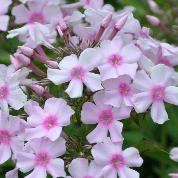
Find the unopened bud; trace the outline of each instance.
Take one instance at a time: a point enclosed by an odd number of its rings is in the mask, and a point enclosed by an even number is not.
[[[159,26],[160,25],[160,21],[159,18],[155,17],[156,16],[146,15],[146,17],[148,21],[148,23],[149,21],[151,25],[152,24],[154,26]]]
[[[39,95],[42,96],[44,94],[45,90],[42,86],[38,85],[33,85],[32,84],[31,89]]]
[[[119,31],[122,29],[126,22],[128,17],[128,15],[125,15],[121,17],[115,25],[115,27],[113,27]]]
[[[53,68],[57,69],[58,67],[59,69],[58,64],[56,61],[49,60],[45,62],[47,63],[46,64]]]
[[[14,66],[16,70],[20,69],[20,68],[28,66],[31,62],[30,58],[27,57],[22,54],[14,54],[14,56],[10,55],[12,56],[10,56],[11,62]]]
[[[158,5],[154,0],[148,0],[148,4],[150,8],[152,11],[153,12],[156,14],[162,14],[163,13],[159,6]]]
[[[109,25],[112,19],[112,13],[109,13],[103,20],[101,26],[105,28],[107,28]]]
[[[25,55],[29,57],[30,57],[34,54],[34,50],[28,47],[24,46],[18,46],[18,49]]]

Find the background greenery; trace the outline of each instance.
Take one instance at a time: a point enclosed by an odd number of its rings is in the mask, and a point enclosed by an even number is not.
[[[168,178],[168,173],[178,171],[178,164],[174,162],[169,159],[169,152],[171,148],[178,145],[178,107],[166,105],[170,120],[163,125],[157,125],[152,122],[149,112],[145,114],[139,115],[133,113],[131,118],[125,121],[124,134],[125,141],[124,142],[124,147],[133,146],[137,147],[140,151],[144,161],[143,167],[137,170],[141,173],[141,178]],[[178,35],[177,28],[176,24],[178,24],[177,12],[178,12],[178,0],[156,0],[156,1],[164,12],[164,16],[158,16],[167,27],[172,30],[168,33],[164,33],[161,29],[151,26],[147,21],[145,17],[146,14],[153,14],[148,5],[147,0],[106,0],[105,2],[113,5],[117,9],[121,9],[127,5],[135,7],[135,16],[140,20],[141,24],[147,27],[150,27],[153,36],[158,39],[163,40],[176,45],[178,42]],[[86,135],[91,128],[87,126],[83,126],[75,120],[72,126],[67,127],[65,131],[74,139],[79,143],[79,147],[76,148],[76,152],[72,153],[68,152],[69,155],[73,154],[74,157],[76,157],[84,150],[83,145],[86,144],[86,140],[82,140],[81,135]],[[16,39],[6,40],[5,34],[0,32],[0,63],[9,64],[9,55],[15,52],[17,45],[21,43]],[[0,178],[4,178],[5,172],[13,168],[14,166],[12,162],[8,161],[8,162],[0,166]],[[74,2],[74,0],[67,0],[70,2]],[[56,91],[55,87],[53,90]],[[80,102],[79,100],[75,102]]]

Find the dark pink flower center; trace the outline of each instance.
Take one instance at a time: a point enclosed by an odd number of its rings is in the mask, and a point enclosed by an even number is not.
[[[115,54],[109,57],[109,63],[114,67],[116,67],[122,64],[122,57],[116,54]]]
[[[58,124],[58,118],[55,116],[49,116],[44,120],[43,125],[45,128],[45,129],[49,130],[57,126]]]
[[[11,134],[8,132],[10,131],[4,130],[0,130],[0,143],[8,145],[10,143],[12,135],[11,137]]]
[[[111,159],[110,162],[111,165],[112,163],[113,168],[118,170],[118,169],[122,168],[125,164],[125,162],[123,156],[119,154],[114,154]]]
[[[119,88],[119,93],[123,96],[129,96],[131,91],[131,87],[126,83],[120,83],[119,86],[118,90]]]
[[[82,177],[84,178],[94,178],[91,176],[87,176],[89,175]]]
[[[8,87],[6,86],[0,86],[0,100],[6,99],[9,93]]]
[[[74,67],[71,71],[71,77],[72,79],[83,80],[84,76],[85,76],[85,72],[84,68],[80,67]]]
[[[50,157],[48,153],[44,152],[40,152],[42,153],[38,153],[35,158],[35,162],[36,166],[47,167],[50,161]]]
[[[40,12],[35,12],[30,16],[29,23],[32,24],[36,22],[43,24],[45,23],[45,19],[43,14]]]
[[[101,111],[100,115],[99,116],[99,121],[106,126],[108,126],[112,123],[114,118],[113,119],[113,114],[111,110],[107,109],[109,110],[105,110]]]
[[[165,88],[161,86],[155,86],[154,88],[153,86],[152,93],[152,97],[153,101],[163,101],[165,97]]]
[[[163,56],[161,56],[159,60],[159,63],[164,64],[170,67],[172,66],[169,59],[167,57]]]
[[[86,5],[90,5],[91,1],[92,0],[85,0],[85,3]]]

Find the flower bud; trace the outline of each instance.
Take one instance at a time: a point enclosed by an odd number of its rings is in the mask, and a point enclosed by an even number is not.
[[[14,54],[14,57],[12,54],[10,57],[11,62],[14,66],[16,70],[17,70],[23,67],[28,66],[31,62],[30,58],[29,58],[22,54]]]
[[[152,24],[154,26],[159,26],[160,25],[160,21],[157,17],[149,15],[146,15],[146,17],[148,21],[148,23],[149,21],[151,25]]]
[[[101,25],[102,27],[107,28],[110,23],[112,19],[112,13],[109,13],[103,20]]]
[[[29,57],[30,57],[34,54],[34,50],[28,47],[24,46],[18,46],[18,49],[25,55]]]

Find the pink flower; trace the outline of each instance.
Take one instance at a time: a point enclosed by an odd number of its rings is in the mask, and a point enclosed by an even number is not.
[[[18,178],[18,168],[14,168],[14,169],[7,172],[5,176],[5,178]]]
[[[96,49],[88,48],[82,52],[79,58],[79,60],[76,55],[73,54],[64,58],[60,63],[59,66],[60,70],[58,69],[52,69],[48,68],[48,79],[50,80],[57,85],[71,81],[70,82],[68,88],[66,89],[66,93],[72,98],[74,98],[81,97],[83,92],[83,83],[93,92],[103,89],[101,85],[100,75],[98,74],[93,73],[89,72],[92,71],[97,66],[100,61],[102,57],[98,51]]]
[[[1,152],[0,159],[0,164],[2,164],[8,160],[11,156],[13,151],[14,155],[15,154],[22,148],[23,144],[23,142],[18,138],[18,134],[20,130],[20,119],[16,117],[9,116],[5,113],[1,111],[0,112],[0,154]]]
[[[168,121],[168,115],[165,109],[164,102],[167,102],[176,105],[178,105],[178,99],[177,101],[178,93],[178,88],[172,85],[171,78],[174,72],[172,69],[162,64],[160,64],[152,68],[150,76],[144,71],[143,70],[138,72],[137,73],[134,79],[134,86],[139,92],[132,97],[132,99],[136,112],[140,113],[145,112],[149,107],[151,104],[151,116],[154,122],[158,123],[159,124],[163,124],[167,119]]]
[[[129,117],[130,116],[130,112],[131,110],[126,107],[120,108],[114,108],[111,106],[104,104],[104,93],[105,92],[101,91],[96,93],[93,97],[94,103],[92,103],[88,102],[84,103],[81,114],[82,120],[83,123],[88,124],[98,124],[96,128],[90,133],[88,134],[87,139],[90,143],[95,143],[104,141],[108,134],[109,131],[111,139],[114,142],[121,142],[123,141],[122,132],[123,125],[119,120],[125,119]]]
[[[36,139],[27,144],[31,145],[30,146],[31,150],[29,152],[29,150],[25,152],[19,152],[17,159],[17,166],[23,173],[27,173],[33,169],[33,171],[27,176],[24,178],[46,178],[47,176],[47,172],[53,176],[54,178],[61,177],[65,177],[64,165],[64,161],[60,158],[56,158],[60,156],[61,156],[65,153],[66,149],[65,144],[65,140],[61,138],[60,138],[53,142],[47,139]]]
[[[101,166],[102,166],[101,175],[102,176],[105,178],[118,178],[116,177],[123,178],[139,178],[139,173],[132,169],[129,168],[132,167],[139,167],[142,165],[143,161],[143,159],[141,158],[137,149],[133,147],[128,148],[123,151],[122,150],[122,144],[120,143],[112,143],[110,139],[106,139],[104,143],[99,143],[94,146],[93,145],[92,152],[91,150],[95,163]]]
[[[74,113],[74,111],[67,104],[65,100],[56,98],[51,98],[45,101],[44,109],[41,108],[38,103],[34,101],[30,101],[25,105],[25,109],[29,116],[27,119],[27,121],[31,127],[26,129],[26,133],[27,139],[32,139],[37,138],[46,137],[53,141],[60,137],[61,133],[63,127],[70,124],[70,118]]]
[[[105,89],[105,104],[107,104],[115,107],[119,107],[124,105],[127,106],[133,106],[132,101],[131,103],[131,98],[133,94],[133,89],[131,81],[131,79],[128,75],[124,75],[114,79],[110,79],[103,82],[103,86]]]
[[[1,0],[0,3],[0,31],[6,31],[7,29],[8,24],[9,20],[9,16],[8,15],[4,15],[7,13],[9,5],[12,3],[12,0]]]
[[[102,64],[98,67],[101,74],[102,80],[108,80],[106,79],[116,78],[119,76],[127,74],[128,75],[133,78],[136,72],[137,68],[138,67],[137,62],[139,59],[141,54],[139,49],[133,44],[124,45],[124,42],[122,38],[116,38],[112,41],[106,40],[101,43],[101,53],[102,53],[104,57],[103,56]]]
[[[99,175],[101,170],[101,167],[98,165],[93,161],[92,160],[89,164],[89,161],[87,159],[81,158],[76,158],[78,159],[74,159],[70,164],[68,169],[70,174],[73,178],[98,178]]]
[[[5,111],[8,111],[8,103],[13,109],[18,110],[23,107],[26,101],[27,101],[27,97],[20,88],[20,83],[19,78],[17,74],[18,73],[13,73],[14,71],[12,73],[12,66],[6,66],[1,64],[0,67],[0,108]]]

